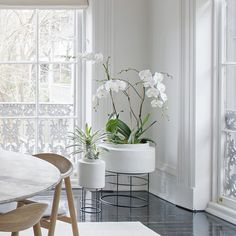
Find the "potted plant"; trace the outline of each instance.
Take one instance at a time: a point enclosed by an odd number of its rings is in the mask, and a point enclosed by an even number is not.
[[[78,174],[79,186],[87,188],[93,188],[97,189],[105,187],[105,162],[99,159],[101,152],[106,148],[98,147],[98,143],[106,137],[105,133],[101,131],[97,131],[92,134],[92,128],[86,124],[84,130],[78,127],[76,127],[74,132],[70,133],[69,138],[74,143],[67,148],[74,148],[74,150],[71,154],[75,155],[83,153],[83,158],[78,160]]]
[[[110,72],[110,56],[104,63],[102,54],[89,53],[85,53],[80,55],[82,59],[101,63],[104,69],[105,75],[103,79],[99,80],[99,86],[96,93],[93,97],[94,110],[98,110],[100,99],[109,98],[112,106],[112,110],[108,117],[105,127],[108,134],[106,142],[101,145],[110,151],[103,155],[103,158],[106,162],[106,169],[110,171],[125,173],[149,173],[155,170],[155,142],[144,135],[157,121],[150,122],[150,114],[143,114],[143,107],[146,99],[151,99],[151,108],[158,109],[165,117],[167,108],[166,104],[167,100],[167,96],[165,92],[166,88],[163,82],[166,77],[171,77],[168,73],[158,72],[153,73],[149,70],[138,71],[137,69],[130,68],[120,71],[116,76],[112,76]],[[116,94],[119,93],[126,98],[127,102],[126,108],[129,113],[130,121],[121,120],[122,113],[125,109],[118,111],[117,105],[120,99],[116,101]],[[123,74],[126,78],[128,72],[136,73],[138,80],[133,82],[123,78]],[[131,103],[135,100],[135,104]]]

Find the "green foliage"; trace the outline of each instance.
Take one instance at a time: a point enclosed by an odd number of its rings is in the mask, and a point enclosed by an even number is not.
[[[70,154],[74,154],[84,153],[84,158],[87,159],[98,159],[100,154],[102,150],[106,150],[105,149],[97,146],[98,143],[102,140],[106,138],[106,133],[99,131],[92,133],[92,127],[89,127],[87,123],[84,130],[83,130],[77,126],[75,129],[75,131],[70,133],[69,138],[74,143],[66,148],[74,148],[74,151]]]
[[[147,114],[143,119],[140,126],[135,130],[136,129],[131,130],[129,126],[124,122],[118,118],[111,118],[107,121],[106,125],[106,129],[109,142],[117,144],[134,144],[145,143],[149,142],[156,143],[152,140],[141,136],[151,127],[156,123],[156,121],[152,122],[149,126],[145,127],[145,126],[149,119],[150,115],[151,114]]]

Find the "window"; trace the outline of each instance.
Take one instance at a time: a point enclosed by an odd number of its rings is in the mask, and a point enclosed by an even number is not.
[[[236,0],[224,0],[222,6],[222,35],[221,58],[221,70],[220,74],[221,84],[221,92],[222,104],[221,109],[222,119],[221,154],[221,166],[222,174],[220,178],[220,193],[221,199],[224,204],[232,206],[236,209],[236,140]]]
[[[82,102],[80,94],[81,90],[82,67],[76,56],[82,50],[83,38],[82,20],[83,18],[83,10],[62,10],[30,9],[26,10],[8,9],[1,9],[0,12],[0,123],[0,147],[7,150],[18,151],[26,153],[47,152],[54,152],[59,154],[68,155],[67,151],[65,148],[68,144],[68,132],[73,130],[74,125],[79,123],[83,111],[79,109]]]

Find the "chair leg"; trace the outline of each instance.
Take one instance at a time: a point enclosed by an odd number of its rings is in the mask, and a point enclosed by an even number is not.
[[[40,224],[40,222],[38,223],[37,224],[33,226],[34,234],[34,236],[42,236]]]
[[[17,208],[24,206],[24,203],[22,202],[17,202]]]
[[[75,209],[73,196],[71,184],[70,177],[68,177],[64,179],[65,183],[66,192],[67,196],[68,205],[71,219],[72,223],[73,236],[79,236],[77,220]]]
[[[19,232],[13,232],[12,231],[11,236],[19,236]]]
[[[58,210],[60,199],[61,189],[62,181],[56,186],[55,190],[53,200],[52,210],[50,220],[50,225],[48,233],[48,236],[54,236],[55,229],[58,212]]]

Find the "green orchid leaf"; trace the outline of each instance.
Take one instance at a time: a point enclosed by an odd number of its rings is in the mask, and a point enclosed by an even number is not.
[[[139,137],[143,134],[154,125],[157,121],[152,122],[147,128],[145,128],[141,133],[140,131],[137,135],[137,137]]]
[[[150,117],[150,113],[148,113],[144,118],[142,122],[142,129],[144,126],[148,121]]]
[[[118,120],[117,129],[118,127],[118,132],[122,133],[127,139],[130,135],[131,133],[131,131],[127,124],[121,120],[120,119],[116,119]]]
[[[150,113],[148,113],[144,118],[142,122],[141,121],[141,126],[137,129],[136,134],[138,137],[139,133],[141,133],[142,132],[145,125],[148,121],[150,117]]]
[[[156,145],[156,142],[153,140],[149,138],[141,138],[140,141],[140,143],[145,143],[150,142]]]
[[[128,140],[129,137],[131,133],[131,131],[127,124],[121,120],[119,119],[112,119],[108,120],[108,121],[106,125],[106,131],[109,132],[114,135],[115,134],[119,134],[123,136],[123,139]]]
[[[118,121],[117,119],[110,119],[106,124],[106,131],[113,133],[117,131]]]

